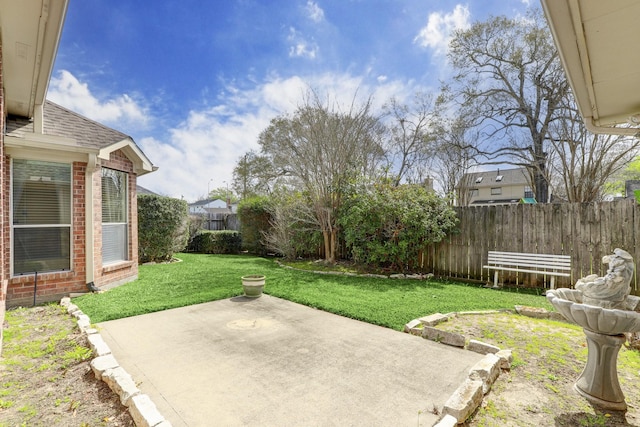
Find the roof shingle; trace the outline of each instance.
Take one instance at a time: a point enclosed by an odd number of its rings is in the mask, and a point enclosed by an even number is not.
[[[127,139],[133,140],[128,135],[98,123],[47,100],[43,107],[43,134],[72,138],[78,146],[90,148],[101,149]],[[23,137],[34,132],[33,120],[16,116],[8,116],[6,122],[6,132],[7,136]]]

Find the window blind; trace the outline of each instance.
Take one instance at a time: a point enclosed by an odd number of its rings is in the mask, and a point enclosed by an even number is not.
[[[128,259],[128,246],[127,189],[128,185],[126,173],[106,168],[102,168],[101,176],[102,200],[102,260],[103,264],[107,264],[122,261]]]
[[[19,159],[12,159],[12,192],[11,197],[13,274],[22,274],[38,271],[69,270],[71,262],[71,165],[58,163]]]

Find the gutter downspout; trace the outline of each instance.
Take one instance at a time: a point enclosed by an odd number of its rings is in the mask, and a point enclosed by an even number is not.
[[[94,174],[98,168],[97,154],[89,154],[88,159],[85,176],[85,262],[86,284],[94,282],[94,243],[95,239],[94,230],[94,201],[93,178]]]

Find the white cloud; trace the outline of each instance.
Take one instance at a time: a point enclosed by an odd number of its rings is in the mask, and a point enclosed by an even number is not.
[[[370,94],[374,94],[374,105],[377,109],[392,96],[402,99],[410,97],[417,89],[399,81],[387,81],[371,86],[367,85],[361,77],[345,74],[325,73],[311,76],[294,76],[286,78],[272,76],[249,89],[241,89],[233,85],[226,88],[226,95],[220,98],[217,105],[199,110],[191,110],[181,124],[164,132],[168,136],[162,140],[155,138],[142,138],[138,142],[145,154],[159,167],[158,171],[141,177],[140,184],[149,189],[173,197],[184,197],[187,201],[192,202],[205,195],[208,188],[224,187],[232,181],[233,169],[241,156],[251,149],[259,150],[258,136],[269,124],[270,120],[280,114],[293,111],[301,104],[309,88],[313,89],[321,99],[327,99],[344,109],[348,109],[356,93],[360,102]]]
[[[228,84],[215,104],[186,112],[181,123],[167,129],[156,129],[152,135],[150,129],[139,131],[135,141],[159,170],[139,178],[139,184],[155,192],[177,198],[183,197],[190,202],[204,196],[209,188],[225,187],[227,183],[231,184],[233,168],[240,157],[251,149],[259,149],[258,136],[269,124],[270,120],[280,114],[293,111],[302,104],[309,88],[314,90],[319,97],[345,110],[351,105],[355,95],[360,102],[373,93],[374,99],[374,108],[378,108],[392,96],[399,98],[408,97],[416,90],[411,84],[386,78],[374,78],[371,86],[362,77],[346,74],[323,73],[315,75],[283,77],[272,75],[248,88]],[[93,95],[87,83],[81,82],[70,73],[63,71],[52,80],[49,94],[52,101],[102,123],[118,128],[117,124],[108,124],[125,120],[145,120],[147,112],[129,96],[116,94],[105,100]]]
[[[414,42],[423,47],[432,48],[436,54],[440,54],[445,53],[454,31],[458,29],[467,29],[470,25],[470,13],[468,7],[458,4],[451,13],[445,14],[438,12],[434,12],[429,15],[426,26],[420,30],[418,35],[414,38]]]
[[[307,0],[306,8],[309,18],[315,22],[320,22],[325,19],[324,18],[324,13],[323,9],[318,6],[318,4],[310,0],[308,2]]]
[[[316,56],[319,48],[317,44],[313,42],[310,42],[303,37],[295,28],[290,28],[289,33],[287,40],[292,44],[289,49],[289,57],[304,57],[310,59],[314,59]]]
[[[48,99],[69,109],[96,121],[106,124],[120,124],[121,127],[123,123],[135,124],[138,128],[144,127],[150,119],[147,110],[137,101],[127,94],[120,94],[105,100],[100,100],[90,92],[88,84],[80,81],[72,73],[62,69],[56,76],[52,77],[47,95]]]

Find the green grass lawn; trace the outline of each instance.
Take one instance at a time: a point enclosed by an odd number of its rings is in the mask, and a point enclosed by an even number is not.
[[[348,317],[399,330],[410,320],[437,312],[443,313],[462,311],[512,308],[516,305],[525,305],[553,309],[544,297],[526,293],[482,288],[474,285],[449,282],[326,275],[283,268],[277,265],[273,260],[250,256],[189,254],[177,254],[182,261],[178,263],[140,266],[139,279],[101,294],[89,294],[73,300],[94,323],[227,298],[242,294],[241,276],[251,274],[264,274],[267,278],[264,293]]]

